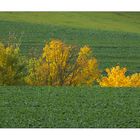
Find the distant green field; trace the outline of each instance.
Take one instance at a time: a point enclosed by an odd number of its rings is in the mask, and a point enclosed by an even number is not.
[[[0,39],[6,41],[7,41],[8,34],[9,32],[16,33],[18,37],[23,33],[22,42],[22,50],[27,54],[32,51],[32,47],[38,51],[40,51],[44,46],[45,42],[53,38],[61,39],[65,42],[71,44],[76,45],[81,47],[82,45],[89,44],[93,49],[94,53],[98,59],[100,66],[102,70],[107,67],[110,67],[119,63],[119,64],[123,66],[127,66],[130,72],[135,72],[140,71],[140,65],[139,67],[140,59],[140,54],[139,56],[140,50],[140,13],[98,13],[90,12],[85,13],[81,12],[77,13],[73,12],[69,13],[61,12],[43,13],[35,12],[33,13],[0,13]]]
[[[112,88],[90,87],[20,87],[0,86],[0,127],[140,127],[140,101],[139,103],[140,95],[140,88]],[[8,33],[15,33],[19,39],[22,33],[21,51],[26,55],[32,52],[33,49],[39,53],[42,49],[47,41],[54,38],[59,39],[69,44],[76,45],[78,48],[88,43],[93,49],[93,51],[98,60],[100,68],[103,72],[106,67],[111,67],[119,64],[128,68],[128,73],[140,72],[140,13],[122,13],[82,12],[46,12],[48,13],[34,12],[32,13],[0,12],[0,40],[7,43]]]
[[[140,88],[110,88],[90,87],[92,88],[86,87],[11,87],[5,86],[7,87],[0,87],[0,127],[41,127],[58,128],[56,127],[67,128],[74,127],[78,128],[80,127],[103,128],[108,127],[106,128],[115,127],[123,128],[130,127],[140,127],[140,100],[139,102],[140,96]]]
[[[22,12],[16,13],[9,12],[5,13],[1,13],[0,15],[0,19],[2,20],[9,21],[16,21],[29,23],[38,24],[42,24],[46,25],[46,24],[67,26],[71,27],[75,27],[89,29],[109,30],[118,31],[132,32],[136,33],[140,33],[140,17],[139,13],[123,13],[115,12],[117,13],[103,12],[33,12],[25,13],[27,12]]]

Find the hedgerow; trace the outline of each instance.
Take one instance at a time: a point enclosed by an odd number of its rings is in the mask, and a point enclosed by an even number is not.
[[[90,47],[86,45],[79,49],[70,45],[65,44],[60,40],[53,40],[46,44],[44,48],[43,47],[42,54],[38,57],[33,57],[28,60],[26,57],[21,54],[19,46],[13,44],[9,44],[5,45],[0,42],[0,85],[17,85],[26,84],[36,86],[65,86],[63,85],[70,86],[89,85],[93,85],[97,83],[102,87],[140,87],[140,73],[135,73],[131,75],[126,76],[127,68],[121,68],[120,66],[116,66],[110,69],[108,68],[105,70],[108,76],[103,76],[98,68],[98,64],[97,60],[94,56]]]

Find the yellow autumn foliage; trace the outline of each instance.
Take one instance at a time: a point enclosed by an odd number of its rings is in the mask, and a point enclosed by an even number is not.
[[[100,76],[100,72],[98,68],[98,63],[96,58],[92,55],[92,51],[90,47],[86,45],[79,49],[76,47],[68,45],[64,43],[60,40],[53,40],[48,43],[44,46],[42,53],[39,58],[33,57],[28,60],[21,55],[19,47],[14,45],[10,43],[6,45],[0,43],[0,85],[14,85],[25,84],[39,86],[48,86],[46,85],[55,86],[68,86],[73,85],[71,86],[86,85],[92,85],[98,82],[101,87],[140,87],[140,73],[135,73],[130,75],[126,75],[127,70],[126,66],[122,68],[118,65],[114,67],[105,69],[107,76]],[[25,62],[28,61],[28,63]]]
[[[119,67],[121,66],[115,66],[117,67],[113,67],[110,69],[108,68],[105,70],[107,74],[107,76],[103,76],[101,79],[100,81],[99,79],[99,83],[101,87],[140,87],[140,73],[136,73],[129,76],[126,76],[125,74],[127,70],[124,66],[124,68]]]
[[[31,59],[29,62],[28,69],[28,74],[26,78],[26,82],[31,85],[51,85],[55,86],[70,85],[84,85],[84,84],[88,85],[92,85],[94,81],[98,78],[100,73],[98,69],[98,67],[97,60],[93,57],[91,57],[91,49],[87,46],[83,46],[85,47],[81,48],[78,54],[74,55],[78,57],[71,64],[71,60],[73,55],[72,53],[77,53],[73,51],[73,47],[66,44],[59,40],[53,40],[48,43],[47,43],[43,49],[43,51],[42,56],[38,59]]]
[[[20,84],[22,83],[24,78],[23,77],[23,70],[25,65],[24,64],[23,58],[20,53],[19,47],[15,47],[11,45],[7,46],[4,46],[1,42],[0,44],[0,85],[11,85]]]
[[[96,58],[92,57],[91,56],[91,49],[87,46],[85,46],[81,48],[79,52],[78,57],[74,66],[75,66],[74,70],[71,73],[68,77],[68,79],[67,77],[69,83],[71,84],[69,85],[92,85],[94,81],[96,81],[98,78],[100,74],[100,71],[98,69],[98,64]]]
[[[130,78],[131,83],[131,87],[140,87],[140,73],[135,73],[131,75]]]

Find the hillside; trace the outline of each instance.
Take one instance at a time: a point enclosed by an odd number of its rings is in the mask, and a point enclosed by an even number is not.
[[[116,12],[118,13],[96,12],[31,12],[27,13],[23,12],[16,13],[8,12],[6,13],[0,13],[0,20],[23,22],[31,23],[36,24],[42,24],[46,25],[46,24],[67,26],[72,27],[76,27],[88,29],[111,30],[112,31],[122,31],[127,32],[140,33],[140,14],[138,13],[122,13]]]
[[[93,49],[94,53],[98,59],[102,71],[104,68],[113,66],[119,63],[119,64],[123,66],[127,66],[130,72],[136,72],[140,71],[139,62],[140,64],[140,54],[139,56],[140,48],[140,18],[140,13],[106,13],[98,12],[100,13],[92,12],[73,12],[69,13],[63,12],[34,12],[26,13],[18,12],[20,13],[14,12],[0,13],[0,39],[4,42],[6,42],[8,37],[9,32],[16,34],[17,38],[21,38],[20,37],[23,32],[21,43],[21,48],[23,52],[27,55],[33,49],[40,52],[44,46],[45,42],[53,38],[62,40],[67,43],[79,46],[80,47],[88,43]]]

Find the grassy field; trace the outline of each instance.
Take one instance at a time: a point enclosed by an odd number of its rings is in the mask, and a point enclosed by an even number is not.
[[[11,13],[6,12],[8,13],[1,13],[0,15],[0,19],[6,21],[17,21],[29,23],[38,24],[42,24],[46,25],[47,24],[56,25],[60,25],[65,26],[82,28],[89,29],[109,30],[114,31],[121,31],[139,33],[140,31],[140,24],[139,13],[121,13],[117,12],[115,13],[99,12],[101,13],[93,12],[43,12],[34,12],[28,13],[24,12],[20,13],[15,13],[9,12]]]
[[[98,59],[100,66],[102,70],[107,67],[110,67],[119,63],[119,64],[123,66],[127,66],[130,72],[136,72],[140,70],[140,65],[139,67],[140,59],[140,26],[140,13],[0,13],[0,39],[6,42],[8,37],[9,32],[14,33],[19,37],[23,34],[22,37],[22,43],[21,47],[23,51],[26,55],[33,48],[39,51],[44,47],[45,42],[53,38],[60,39],[67,43],[79,46],[83,45],[88,44],[93,48],[94,53]]]
[[[139,101],[140,97],[140,88],[101,88],[96,86],[91,88],[85,87],[65,87],[61,88],[45,87],[6,87],[0,87],[0,127],[140,127],[140,115],[139,113],[140,105]],[[129,73],[140,72],[140,13],[95,13],[91,12],[83,13],[74,13],[76,12],[68,13],[59,12],[57,13],[53,12],[41,13],[33,12],[35,13],[4,13],[0,12],[0,40],[6,43],[9,33],[15,33],[19,38],[22,33],[22,39],[21,46],[22,52],[26,55],[34,49],[40,52],[46,42],[53,38],[60,39],[67,43],[75,45],[79,47],[88,44],[93,48],[93,51],[99,62],[100,68],[102,70],[107,67],[113,66],[119,63],[122,66],[127,66]]]
[[[84,87],[0,87],[0,127],[47,127],[51,128],[61,127],[61,128],[66,127],[66,128],[73,127],[100,127],[98,128],[105,127],[140,127],[140,111],[139,113],[140,107],[140,89],[136,88],[135,89],[129,88],[110,88],[90,87],[92,88]]]

